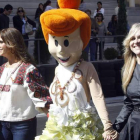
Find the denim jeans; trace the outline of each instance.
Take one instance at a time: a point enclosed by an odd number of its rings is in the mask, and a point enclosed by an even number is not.
[[[34,140],[34,139],[36,135],[36,131],[37,123],[36,118],[31,119],[26,121],[14,122],[12,122],[0,121],[0,140]]]
[[[96,44],[95,39],[90,39],[90,40],[87,46],[84,51],[88,53],[90,49],[90,61],[95,61],[95,57],[96,49]]]
[[[102,60],[103,59],[104,45],[105,42],[103,41],[101,42],[97,42],[96,45],[96,50],[95,59],[97,59],[97,55],[98,49],[99,47],[99,60]],[[102,46],[102,50],[101,48]]]

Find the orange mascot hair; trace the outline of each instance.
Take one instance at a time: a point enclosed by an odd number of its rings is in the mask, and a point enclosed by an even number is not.
[[[86,47],[90,39],[91,31],[91,21],[88,15],[85,13],[79,10],[77,10],[80,4],[81,0],[58,0],[58,4],[60,8],[61,9],[55,9],[45,12],[41,15],[40,20],[44,36],[47,43],[48,43],[48,34],[50,34],[54,36],[65,36],[72,33],[73,32],[80,27],[80,35],[83,42],[83,49]]]

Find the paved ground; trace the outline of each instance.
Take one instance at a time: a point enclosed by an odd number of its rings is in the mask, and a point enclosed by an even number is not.
[[[112,122],[114,122],[114,121],[121,109],[123,104],[123,97],[121,96],[119,97],[107,98],[105,99],[107,107],[109,112],[109,116]],[[42,114],[38,114],[40,115],[37,115],[38,124],[37,131],[37,135],[40,135],[41,134],[43,129],[44,129],[46,121],[47,121],[47,119],[46,115]],[[122,140],[121,137],[123,134],[123,130],[121,134],[120,132],[120,139],[118,140]]]

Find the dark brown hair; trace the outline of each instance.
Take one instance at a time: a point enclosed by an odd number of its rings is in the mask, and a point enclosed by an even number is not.
[[[35,65],[35,63],[27,51],[27,48],[24,42],[23,38],[21,34],[17,29],[13,28],[6,28],[8,29],[4,29],[0,31],[0,35],[3,41],[7,47],[7,48],[11,49],[11,50],[17,59],[18,60],[20,60],[26,63],[30,63],[34,65]]]
[[[98,13],[97,12],[96,17],[101,16],[102,18],[102,22],[104,19],[104,17],[102,13]]]

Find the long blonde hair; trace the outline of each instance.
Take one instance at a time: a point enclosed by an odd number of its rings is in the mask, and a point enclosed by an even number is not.
[[[123,42],[124,48],[124,65],[122,69],[122,86],[125,93],[126,93],[126,89],[132,77],[136,64],[136,55],[131,51],[130,46],[130,42],[133,36],[135,36],[135,35],[139,30],[140,32],[140,23],[135,23],[131,28],[127,36]]]
[[[21,34],[17,29],[13,28],[6,28],[8,29],[4,29],[0,31],[0,35],[3,41],[6,45],[11,51],[11,53],[13,53],[17,59],[17,60],[21,60],[26,63],[30,63],[35,65],[34,61],[33,60],[29,54],[28,54],[26,45],[25,44],[23,38]]]

